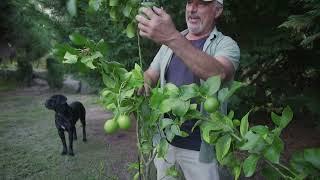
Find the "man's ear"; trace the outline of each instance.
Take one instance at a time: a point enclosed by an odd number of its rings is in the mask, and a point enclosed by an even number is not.
[[[216,7],[217,9],[216,16],[215,14],[215,19],[217,19],[221,16],[223,11],[223,7]]]

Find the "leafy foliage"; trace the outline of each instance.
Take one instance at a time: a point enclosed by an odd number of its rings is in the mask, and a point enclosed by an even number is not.
[[[50,87],[51,88],[55,88],[60,89],[63,85],[63,78],[64,76],[63,65],[56,60],[52,58],[48,58],[47,61],[48,76],[47,77],[48,83]]]

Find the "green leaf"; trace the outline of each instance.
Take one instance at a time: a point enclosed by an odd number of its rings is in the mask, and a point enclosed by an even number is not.
[[[101,4],[102,0],[89,0],[89,7],[95,11],[98,11],[100,6],[101,6]]]
[[[77,16],[77,0],[68,0],[67,5],[67,9],[68,13],[72,16]]]
[[[221,84],[221,80],[220,76],[213,76],[209,78],[204,82],[204,86],[207,91],[206,94],[208,96],[213,96],[219,89]]]
[[[320,170],[320,148],[316,148],[312,149],[308,149],[304,150],[304,156],[305,160],[312,164],[313,166],[319,170]]]
[[[254,149],[257,145],[257,144],[261,138],[260,137],[259,135],[255,134],[251,131],[248,131],[244,137],[244,138],[248,140],[246,143],[239,147],[241,148],[238,149],[243,150],[250,150]]]
[[[251,130],[252,131],[263,136],[267,134],[268,134],[269,130],[267,126],[257,125],[259,126],[254,126],[250,128]]]
[[[232,168],[234,169],[232,170],[234,177],[235,180],[238,180],[240,176],[241,172],[241,167],[242,166],[238,165]]]
[[[305,153],[305,151],[295,152],[292,156],[291,161],[290,159],[290,164],[293,170],[297,172],[306,176],[313,174],[317,174],[319,173],[319,169],[317,168],[312,164],[306,160],[304,155]]]
[[[177,97],[179,95],[179,91],[180,91],[178,87],[175,85],[171,83],[167,83],[166,85],[165,83],[164,90],[164,94],[169,96],[170,97]]]
[[[172,110],[173,114],[177,116],[182,117],[186,114],[190,106],[190,101],[187,101],[187,102],[180,99],[176,99],[172,105]]]
[[[243,166],[243,170],[246,178],[247,177],[251,177],[254,173],[255,172],[257,163],[259,159],[259,156],[255,154],[252,154],[244,161]]]
[[[276,114],[272,112],[271,114],[271,118],[275,125],[276,124],[278,126],[280,126],[281,121],[281,117]]]
[[[110,10],[109,14],[112,19],[112,20],[116,21],[118,19],[118,15],[117,8],[116,7],[112,7]]]
[[[129,83],[128,83],[131,88],[138,88],[142,87],[144,83],[144,79],[143,74],[141,67],[137,64],[135,64],[135,68],[130,72],[132,72],[132,76]],[[119,75],[124,74],[124,72],[120,73]]]
[[[110,76],[106,74],[102,74],[102,78],[105,86],[112,89],[113,88],[115,88],[116,84],[117,84],[115,80],[114,82],[114,80],[110,78]]]
[[[74,45],[82,46],[86,44],[87,40],[86,38],[79,33],[74,33],[70,35],[69,34],[69,38]]]
[[[181,93],[180,98],[183,100],[188,100],[192,98],[196,97],[200,95],[200,90],[198,85],[194,84],[190,84],[188,85],[184,85],[180,87]]]
[[[157,146],[157,153],[158,151],[157,157],[160,158],[164,158],[167,153],[168,147],[168,143],[166,139],[165,138],[161,138],[160,142]]]
[[[111,7],[116,6],[118,5],[120,0],[109,0],[109,6],[113,6]]]
[[[218,98],[220,102],[223,102],[230,98],[238,89],[244,86],[245,86],[244,83],[239,82],[235,81],[233,81],[231,85],[230,84],[229,88],[222,88],[218,93]]]
[[[130,17],[130,14],[133,8],[131,4],[132,3],[127,3],[125,7],[122,12],[125,17]]]
[[[230,167],[234,166],[236,162],[236,158],[233,152],[229,152],[223,159],[220,163],[223,167],[224,166]]]
[[[167,127],[166,129],[165,127],[165,134],[168,141],[171,142],[175,136],[176,135],[172,132],[171,127]]]
[[[283,111],[282,113],[280,125],[281,128],[285,128],[289,123],[292,119],[293,117],[293,113],[290,107],[288,105]]]
[[[164,118],[160,120],[160,129],[162,130],[168,126],[173,124],[173,120],[168,118]]]
[[[134,95],[135,89],[130,89],[128,90],[123,90],[121,93],[121,99],[130,98]]]
[[[66,53],[67,52],[71,53],[69,54],[77,55],[79,54],[77,50],[73,47],[68,44],[64,44],[66,43],[62,44],[57,44],[55,45],[53,50],[52,53],[57,57],[62,60],[63,60],[64,56]]]
[[[244,137],[248,131],[249,125],[248,121],[248,117],[250,113],[250,110],[241,120],[240,129],[240,133],[242,137]]]
[[[167,168],[166,173],[167,176],[170,176],[175,178],[179,177],[179,174],[175,167],[175,165],[174,165],[169,168]]]
[[[150,100],[150,105],[153,110],[158,110],[161,104],[161,103],[168,97],[164,95],[163,92],[161,88],[154,88],[153,90],[152,88]]]
[[[280,155],[284,148],[283,142],[282,141],[279,137],[275,137],[272,145],[266,149],[263,153],[264,157],[271,162],[277,164],[279,163]]]
[[[131,38],[135,37],[136,31],[136,23],[135,25],[134,21],[133,21],[127,25],[126,29],[126,33],[127,37]]]
[[[67,51],[64,57],[65,60],[66,58],[66,60],[62,62],[64,63],[73,64],[77,62],[78,56],[76,55],[71,54],[68,52]]]
[[[229,115],[227,115],[229,119],[233,119],[234,115],[234,111],[231,110],[228,114]]]
[[[141,151],[145,154],[149,153],[153,148],[151,143],[149,143],[146,141],[144,141],[141,146]]]
[[[179,126],[177,125],[172,125],[171,128],[171,132],[176,135],[181,136],[181,132]]]
[[[224,116],[222,119],[225,125],[229,126],[231,130],[232,127],[233,129],[233,123],[231,119],[227,116]],[[228,131],[227,128],[226,130]]]
[[[170,111],[174,105],[174,104],[176,100],[172,98],[168,98],[170,99],[164,99],[161,103],[159,107],[160,112],[162,113],[166,113]]]
[[[231,143],[231,139],[232,140],[230,135],[225,135],[221,137],[217,140],[217,141],[215,146],[217,159],[220,163],[224,157],[229,151]]]
[[[101,39],[96,45],[95,50],[101,52],[102,55],[103,53],[103,57],[104,56],[108,55],[109,49],[108,44],[103,40],[105,39]]]
[[[95,52],[90,56],[84,56],[81,60],[82,64],[83,63],[88,67],[92,69],[93,69],[97,68],[93,65],[93,62],[95,59],[103,57],[103,55],[99,52]]]
[[[271,180],[280,180],[281,178],[281,176],[278,171],[273,168],[269,166],[267,166],[263,168],[262,171],[262,175],[266,178],[264,179]]]

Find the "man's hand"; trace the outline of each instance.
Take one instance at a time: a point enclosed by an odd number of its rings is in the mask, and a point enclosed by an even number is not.
[[[148,83],[144,83],[144,87],[143,85],[142,87],[138,89],[137,94],[141,96],[141,95],[146,96],[150,96],[150,93],[151,87]]]
[[[140,10],[144,15],[139,14],[135,17],[138,22],[139,33],[142,37],[146,37],[158,43],[167,45],[170,41],[174,40],[177,36],[178,35],[179,36],[180,34],[176,29],[174,24],[169,14],[166,13],[163,9],[155,7],[149,8],[142,7]]]

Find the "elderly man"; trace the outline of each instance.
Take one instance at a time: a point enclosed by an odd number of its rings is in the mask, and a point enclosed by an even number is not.
[[[141,11],[146,15],[136,15],[140,35],[163,45],[162,46],[150,66],[144,73],[145,79],[145,84],[144,93],[149,94],[148,87],[153,86],[160,80],[161,86],[169,82],[179,86],[194,83],[201,83],[201,81],[218,74],[224,82],[232,80],[239,63],[240,51],[235,41],[219,32],[216,27],[216,22],[222,13],[223,9],[223,0],[187,0],[185,8],[185,17],[187,26],[187,30],[180,33],[175,27],[169,15],[162,9],[156,7],[150,8],[142,8]],[[219,179],[219,175],[217,165],[212,147],[201,140],[200,130],[197,127],[192,133],[191,130],[196,121],[188,120],[182,125],[181,130],[188,132],[189,136],[184,138],[176,136],[170,144],[165,160],[155,158],[155,165],[157,169],[157,180],[169,179],[172,177],[166,177],[166,169],[175,164],[180,166],[184,176],[188,180],[193,180],[197,179],[206,180],[215,180]]]

